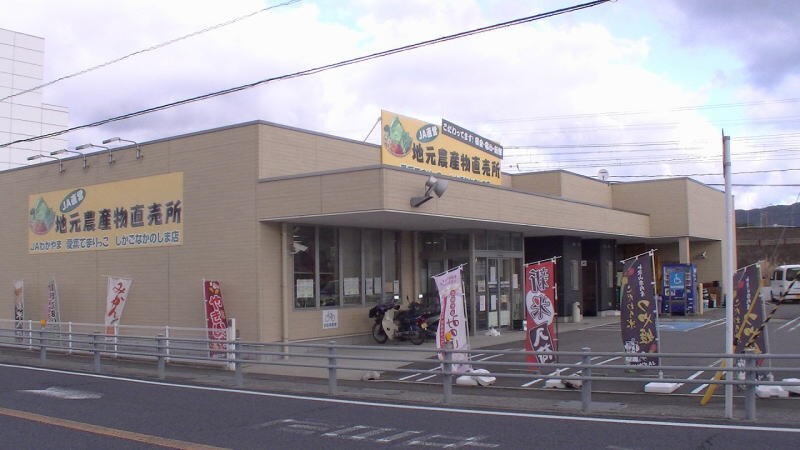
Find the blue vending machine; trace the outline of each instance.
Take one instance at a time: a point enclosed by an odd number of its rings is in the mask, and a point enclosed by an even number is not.
[[[696,284],[697,280],[696,267],[694,264],[685,264],[669,263],[662,266],[662,294],[661,312],[668,315],[677,314],[687,315],[696,313]]]

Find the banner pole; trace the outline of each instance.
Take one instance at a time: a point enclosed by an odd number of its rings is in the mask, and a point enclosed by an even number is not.
[[[467,265],[467,263],[462,263],[462,264],[435,275],[432,275],[431,278],[441,276],[450,272],[461,268]]]
[[[646,254],[651,254],[651,255],[658,249],[652,249],[647,251],[625,259],[620,261],[620,262],[624,264],[626,262],[632,259],[635,259]]]
[[[532,264],[538,264],[546,261],[550,261],[554,263],[555,265],[556,260],[562,258],[562,256],[552,256],[554,257],[543,259],[538,261],[525,263],[525,265]]]

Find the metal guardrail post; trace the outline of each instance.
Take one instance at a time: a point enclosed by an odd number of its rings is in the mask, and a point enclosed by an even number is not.
[[[40,329],[39,332],[39,336],[40,358],[40,362],[45,364],[46,360],[46,352],[47,354],[46,344],[44,338],[44,329]]]
[[[160,334],[156,336],[156,345],[158,364],[158,375],[159,379],[165,379],[166,375],[165,352],[165,340],[164,336]]]
[[[591,363],[591,356],[587,354],[592,350],[588,347],[583,347],[582,351],[586,353],[582,358],[582,366],[584,366],[582,372],[585,378],[582,382],[581,387],[581,392],[582,412],[589,412],[591,405],[591,398],[592,382],[591,378],[592,374]]]
[[[100,373],[102,369],[101,366],[101,361],[99,345],[98,339],[98,335],[96,332],[92,334],[92,347],[94,362],[94,370],[96,373]]]
[[[745,384],[745,397],[746,419],[752,421],[756,420],[756,370],[756,358],[747,358],[745,362],[745,380],[753,384]],[[754,349],[750,348],[745,348],[745,354],[750,355],[755,354]]]
[[[236,344],[235,344],[233,349],[234,365],[234,370],[235,382],[238,388],[244,385],[243,369],[242,364],[241,353],[238,336],[235,340]]]
[[[452,390],[453,378],[452,365],[451,361],[453,356],[452,352],[453,346],[452,342],[446,342],[444,350],[444,360],[442,361],[443,377],[443,400],[444,404],[450,404],[452,397]]]
[[[337,362],[335,348],[336,341],[329,341],[330,346],[328,348],[328,373],[329,391],[329,395],[335,396],[337,392]]]

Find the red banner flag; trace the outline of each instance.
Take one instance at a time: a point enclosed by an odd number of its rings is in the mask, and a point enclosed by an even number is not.
[[[531,352],[548,352],[557,351],[557,336],[555,326],[556,304],[555,260],[530,264],[526,264],[524,272],[525,282],[526,329],[525,350]],[[527,355],[528,362],[532,364],[534,369],[540,364],[556,362],[555,355],[545,354]]]
[[[210,357],[224,359],[227,357],[227,342],[228,338],[227,327],[227,319],[224,307],[221,291],[220,282],[212,280],[204,280],[203,285],[206,320],[208,332]]]

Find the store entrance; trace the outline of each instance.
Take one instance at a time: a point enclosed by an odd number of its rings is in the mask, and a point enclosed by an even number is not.
[[[514,299],[514,290],[519,296],[518,268],[515,267],[516,258],[500,258],[482,257],[477,259],[475,270],[475,294],[477,314],[477,322],[476,326],[479,331],[491,328],[507,328],[512,326],[512,307]]]

